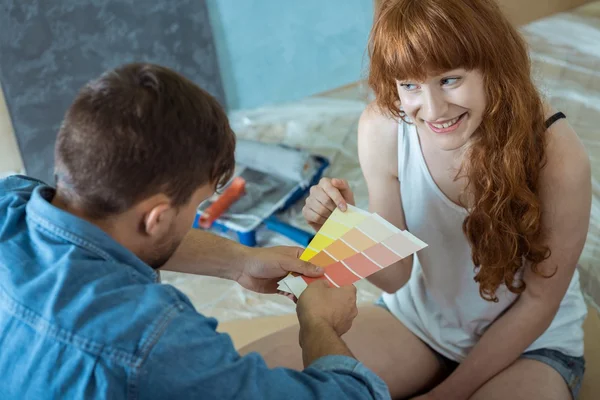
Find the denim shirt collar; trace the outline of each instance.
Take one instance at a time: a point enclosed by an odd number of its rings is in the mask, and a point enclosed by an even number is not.
[[[38,186],[34,190],[26,207],[28,218],[45,229],[73,244],[87,249],[95,253],[99,256],[109,261],[121,263],[134,268],[138,273],[154,282],[158,282],[159,278],[158,272],[153,269],[132,252],[120,244],[97,226],[74,215],[52,205],[51,202],[55,194],[55,189],[48,186]]]

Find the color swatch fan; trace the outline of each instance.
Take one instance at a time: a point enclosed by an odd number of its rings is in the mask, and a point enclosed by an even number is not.
[[[428,246],[409,232],[399,229],[375,213],[370,213],[349,205],[346,213],[336,209],[317,233],[300,258],[325,269],[325,275],[319,279],[326,279],[331,286],[339,287],[352,284],[401,260]],[[279,290],[299,296],[309,283],[316,279],[298,275],[289,275],[279,282]]]

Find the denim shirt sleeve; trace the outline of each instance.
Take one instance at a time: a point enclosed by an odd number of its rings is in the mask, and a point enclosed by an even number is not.
[[[7,177],[0,180],[0,197],[5,195],[9,193],[18,193],[28,195],[38,186],[44,184],[42,181],[22,175],[12,175]]]
[[[147,356],[138,374],[137,386],[140,399],[185,398],[219,399],[330,399],[334,398],[355,399],[390,399],[388,388],[382,380],[356,360],[343,356],[328,356],[317,360],[302,372],[283,368],[269,369],[262,357],[255,353],[241,357],[235,349],[229,335],[216,333],[216,321],[202,316],[194,311],[186,309],[170,322]]]
[[[368,385],[372,398],[379,399],[389,399],[389,390],[386,384],[375,374],[356,359],[339,355],[333,355],[320,358],[309,366],[309,369],[315,369],[325,371],[337,372],[354,376]]]

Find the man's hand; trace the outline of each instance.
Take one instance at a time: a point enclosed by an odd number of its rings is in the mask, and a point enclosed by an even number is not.
[[[309,263],[299,260],[303,250],[298,247],[281,246],[268,248],[253,248],[244,246],[236,242],[202,230],[191,229],[188,233],[176,251],[162,269],[177,272],[218,277],[236,281],[245,288],[261,293],[277,293],[278,281],[290,272],[294,272],[311,277],[319,277],[323,275],[324,271]]]
[[[239,276],[235,279],[240,285],[247,289],[261,293],[277,293],[278,282],[290,272],[294,272],[311,277],[320,277],[324,273],[323,269],[298,259],[302,253],[302,249],[297,247],[283,246],[266,248],[254,248],[248,249],[248,256],[243,262],[243,267],[240,272]]]
[[[338,336],[345,334],[351,327],[354,319],[358,313],[356,302],[356,288],[352,285],[339,288],[330,288],[328,284],[323,280],[317,280],[310,284],[304,291],[300,297],[297,306],[297,312],[301,328],[323,324],[327,325],[334,329]]]
[[[298,299],[297,310],[300,326],[300,333],[299,340],[302,350],[304,366],[307,367],[319,358],[330,355],[339,355],[354,357],[351,352],[341,338],[351,327],[354,319],[358,313],[356,302],[356,288],[352,285],[340,288],[330,288],[324,280],[316,280],[307,287]]]

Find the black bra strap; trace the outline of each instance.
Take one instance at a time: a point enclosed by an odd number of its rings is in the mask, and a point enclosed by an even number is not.
[[[546,129],[547,129],[554,123],[558,120],[564,118],[566,118],[565,114],[561,112],[557,112],[557,113],[553,115],[545,121]]]

